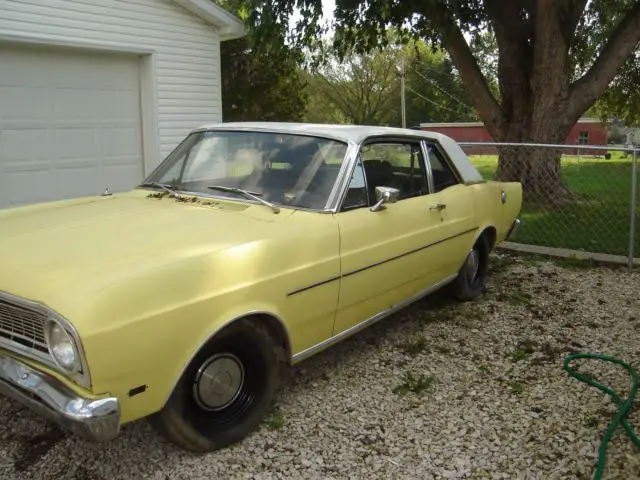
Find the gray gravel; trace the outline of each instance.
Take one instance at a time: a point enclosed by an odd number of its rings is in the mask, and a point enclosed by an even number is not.
[[[179,451],[160,439],[144,421],[125,427],[121,437],[106,445],[91,445],[58,430],[13,402],[0,398],[0,478],[110,479],[121,478],[183,479],[212,478],[367,478],[420,479],[445,478],[588,479],[593,475],[599,442],[616,409],[607,396],[569,377],[562,369],[562,359],[568,353],[578,351],[615,355],[640,369],[640,274],[606,269],[565,268],[552,263],[494,254],[491,284],[480,300],[464,304],[452,303],[436,295],[392,317],[293,369],[285,380],[273,412],[257,432],[235,447],[204,456],[195,456]],[[619,430],[610,447],[605,478],[627,479],[640,478],[640,453]],[[610,366],[592,362],[580,369],[596,375],[625,396],[630,384],[625,374]],[[640,415],[637,407],[629,420],[640,432]]]

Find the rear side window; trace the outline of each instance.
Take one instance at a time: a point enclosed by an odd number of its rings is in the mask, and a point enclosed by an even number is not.
[[[432,143],[427,143],[428,160],[430,164],[433,177],[434,187],[434,192],[438,192],[459,183],[453,171],[439,149]]]

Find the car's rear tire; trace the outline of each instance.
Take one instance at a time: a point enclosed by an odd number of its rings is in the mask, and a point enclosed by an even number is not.
[[[488,239],[486,235],[482,235],[478,239],[471,250],[468,254],[463,265],[456,278],[450,285],[450,293],[457,299],[461,301],[469,301],[481,295],[486,290],[486,282],[488,274],[490,248]]]
[[[257,427],[269,408],[277,387],[282,365],[282,351],[262,323],[247,319],[236,322],[209,341],[194,358],[181,377],[164,408],[149,418],[151,425],[165,438],[179,447],[193,452],[204,453],[220,449],[241,440]]]

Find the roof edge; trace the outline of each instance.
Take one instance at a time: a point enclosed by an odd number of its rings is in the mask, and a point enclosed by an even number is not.
[[[437,128],[460,127],[483,127],[485,123],[481,122],[435,122],[433,123],[420,123],[419,126],[421,128]],[[579,124],[588,123],[602,123],[600,119],[592,117],[582,117],[575,123]]]
[[[180,5],[202,19],[218,28],[221,41],[231,40],[245,36],[246,32],[244,24],[240,19],[215,3],[210,0],[172,0],[176,3]]]

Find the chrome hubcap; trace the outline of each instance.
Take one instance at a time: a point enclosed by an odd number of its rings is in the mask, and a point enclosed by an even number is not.
[[[471,284],[474,282],[477,276],[479,269],[480,260],[478,251],[474,248],[469,254],[467,259],[468,271],[468,278]]]
[[[226,353],[224,354],[216,355],[207,360],[200,368],[197,373],[193,387],[195,400],[201,408],[211,411],[222,410],[231,404],[238,396],[244,383],[245,373],[244,368],[241,361],[233,354]]]

